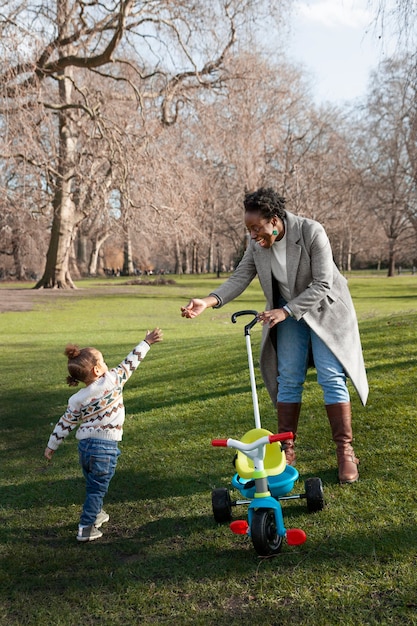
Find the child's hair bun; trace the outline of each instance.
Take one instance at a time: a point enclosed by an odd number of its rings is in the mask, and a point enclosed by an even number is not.
[[[64,354],[68,357],[69,360],[77,358],[80,354],[80,349],[77,345],[73,344],[68,344],[65,349],[65,350]]]

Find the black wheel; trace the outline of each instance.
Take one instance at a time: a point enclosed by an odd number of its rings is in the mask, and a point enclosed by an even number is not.
[[[253,545],[257,553],[261,556],[268,556],[277,553],[281,550],[283,538],[277,534],[277,530],[275,517],[275,513],[273,509],[258,509],[254,511],[251,524],[251,536]]]
[[[212,506],[214,518],[216,522],[221,523],[231,521],[232,517],[232,509],[231,500],[229,492],[227,488],[217,488],[212,491]]]
[[[321,479],[317,477],[306,479],[305,484],[305,490],[307,502],[307,508],[310,513],[321,511],[324,507],[324,498],[323,487]]]

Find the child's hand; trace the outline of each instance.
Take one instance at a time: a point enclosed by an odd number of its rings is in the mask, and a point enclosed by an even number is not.
[[[145,340],[150,346],[154,343],[162,341],[163,337],[163,333],[161,329],[157,328],[156,328],[152,331],[148,330],[146,335]]]
[[[53,455],[55,451],[54,450],[47,447],[46,448],[44,452],[44,455],[46,459],[50,461],[51,460]]]

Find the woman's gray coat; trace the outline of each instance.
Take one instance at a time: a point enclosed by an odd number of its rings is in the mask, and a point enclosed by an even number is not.
[[[345,277],[341,274],[334,263],[330,243],[323,227],[318,222],[286,212],[286,246],[288,283],[291,296],[288,305],[297,320],[303,319],[314,332],[320,337],[341,363],[347,375],[351,380],[363,404],[366,404],[369,391],[356,314]],[[211,294],[218,298],[221,306],[231,301],[242,293],[257,274],[267,302],[265,310],[274,309],[271,264],[271,249],[263,248],[252,239],[235,272]],[[261,349],[260,366],[264,382],[274,404],[277,400],[277,360],[275,347],[269,337],[269,327],[264,325]]]

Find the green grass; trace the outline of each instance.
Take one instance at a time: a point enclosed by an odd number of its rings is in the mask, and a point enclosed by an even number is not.
[[[226,526],[215,524],[211,509],[211,488],[230,485],[232,451],[210,447],[213,437],[239,437],[254,424],[242,320],[231,325],[230,313],[243,308],[263,309],[263,298],[256,283],[237,301],[191,321],[180,318],[179,309],[192,295],[205,295],[219,282],[213,277],[176,277],[175,285],[122,287],[124,280],[82,281],[79,291],[63,294],[35,293],[33,311],[0,314],[0,430],[1,463],[0,486],[0,625],[108,626],[146,624],[264,624],[349,625],[374,624],[417,624],[417,499],[415,490],[417,435],[416,428],[417,276],[387,278],[353,274],[349,280],[359,319],[370,386],[369,406],[363,408],[352,391],[356,453],[361,459],[359,483],[342,487],[337,484],[335,454],[314,370],[308,373],[298,440],[298,469],[301,477],[294,491],[302,491],[305,477],[319,475],[324,483],[326,506],[322,512],[308,515],[303,500],[283,503],[285,526],[304,528],[309,538],[302,547],[284,545],[281,553],[265,560],[257,556],[248,537],[234,536]],[[110,366],[119,362],[147,330],[157,325],[164,329],[164,343],[156,344],[125,388],[126,420],[122,454],[104,506],[111,517],[101,540],[82,546],[74,539],[85,488],[78,465],[76,439],[71,434],[48,466],[42,454],[53,426],[62,413],[71,391],[66,385],[65,343],[72,342],[99,347]],[[275,431],[277,418],[255,367],[263,426]],[[258,354],[261,328],[256,326],[251,333],[254,356]],[[247,517],[244,506],[233,517]]]

